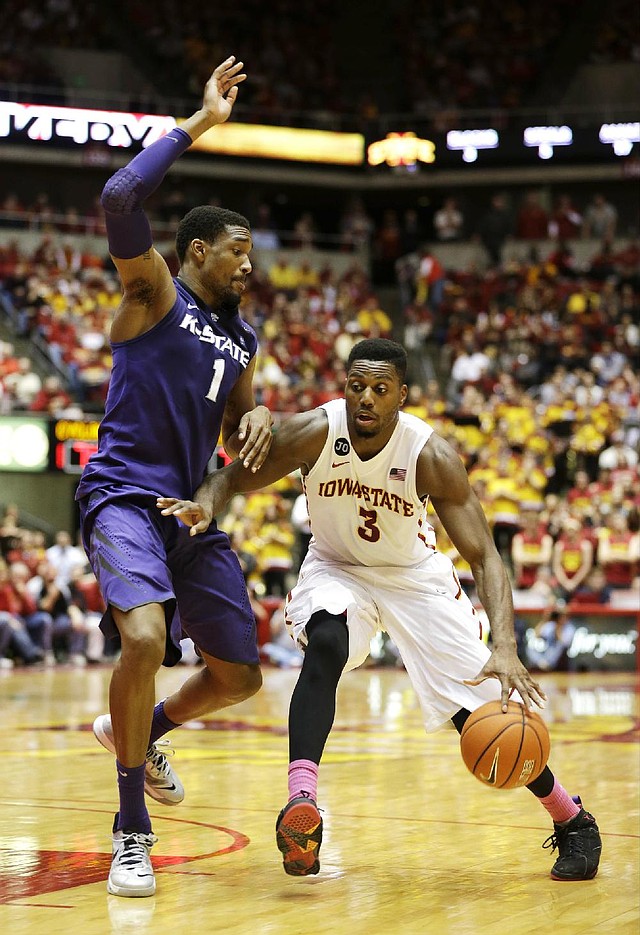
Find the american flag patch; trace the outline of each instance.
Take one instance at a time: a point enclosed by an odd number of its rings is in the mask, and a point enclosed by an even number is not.
[[[400,481],[404,481],[406,479],[407,469],[394,467],[390,469],[389,475],[389,479]]]

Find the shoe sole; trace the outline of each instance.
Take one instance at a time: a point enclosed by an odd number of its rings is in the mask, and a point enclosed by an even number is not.
[[[101,715],[94,720],[92,728],[94,735],[102,746],[115,756],[116,754],[116,749],[110,737],[103,728],[102,723],[105,716]],[[175,806],[181,803],[184,797],[177,801],[170,800],[160,795],[157,790],[148,780],[145,774],[145,779],[144,788],[147,795],[162,804],[170,806]],[[113,895],[125,895],[117,893]],[[145,896],[151,894],[141,894]]]
[[[593,872],[588,875],[577,877],[566,877],[554,874],[553,872],[549,873],[552,880],[560,882],[577,882],[594,879],[598,872],[598,867]]]
[[[154,878],[152,883],[143,888],[134,889],[129,887],[122,887],[112,884],[110,880],[108,880],[107,887],[108,893],[112,895],[121,897],[138,898],[153,896],[156,891],[156,883]]]
[[[277,847],[283,855],[283,868],[288,875],[299,876],[314,875],[319,872],[320,866],[318,856],[322,839],[322,819],[317,809],[311,803],[301,802],[290,807],[279,821],[276,831]]]

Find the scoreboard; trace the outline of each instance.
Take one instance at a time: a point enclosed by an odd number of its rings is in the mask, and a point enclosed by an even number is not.
[[[77,420],[64,418],[50,421],[49,430],[50,443],[49,452],[49,470],[56,471],[61,471],[68,474],[81,474],[90,456],[98,449],[98,431],[100,423],[98,420]]]
[[[0,472],[25,473],[44,473],[49,472],[80,475],[92,454],[97,450],[100,420],[93,418],[75,419],[25,415],[0,416]],[[208,471],[220,468],[230,461],[222,446],[218,445],[210,460]]]
[[[89,458],[97,450],[99,419],[59,419],[26,415],[0,416],[0,471],[20,473],[43,473],[48,471],[61,472],[68,474],[80,474]]]

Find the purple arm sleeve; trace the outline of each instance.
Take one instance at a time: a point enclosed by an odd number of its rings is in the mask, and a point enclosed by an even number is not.
[[[177,127],[141,152],[125,167],[117,171],[107,182],[102,193],[101,202],[105,210],[110,255],[123,259],[130,259],[140,255],[151,247],[153,240],[148,220],[142,208],[142,203],[160,184],[171,164],[191,145],[192,141],[186,132]]]

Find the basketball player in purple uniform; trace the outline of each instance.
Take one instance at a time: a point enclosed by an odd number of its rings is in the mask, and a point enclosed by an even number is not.
[[[184,796],[183,787],[155,741],[179,724],[252,696],[261,685],[255,623],[240,566],[226,535],[212,526],[204,539],[192,539],[176,518],[162,518],[154,505],[159,494],[185,495],[201,485],[221,433],[226,450],[240,459],[248,471],[259,471],[271,443],[271,415],[265,407],[255,405],[252,383],[257,345],[256,333],[239,317],[239,303],[251,268],[249,222],[239,214],[211,206],[193,208],[179,223],[175,242],[181,270],[174,281],[163,258],[154,248],[143,202],[158,186],[172,163],[204,132],[229,118],[245,73],[232,56],[216,68],[206,86],[201,109],[139,155],[109,180],[102,193],[111,254],[123,285],[123,297],[112,326],[113,371],[97,451],[84,470],[77,493],[85,546],[108,608],[102,626],[107,634],[121,636],[121,654],[110,684],[110,714],[97,717],[93,731],[104,746],[115,754],[120,805],[113,827],[113,856],[107,891],[118,896],[150,896],[156,891],[149,849],[155,841],[143,792],[166,804],[177,804]],[[155,675],[161,664],[172,665],[179,660],[182,633],[192,638],[206,664],[175,693],[155,706]]]
[[[313,535],[296,584],[284,607],[288,630],[306,653],[291,703],[289,717],[289,800],[276,821],[277,842],[287,874],[301,876],[318,873],[323,821],[316,805],[318,767],[334,718],[337,685],[343,671],[359,666],[368,656],[371,639],[380,630],[386,630],[398,648],[422,710],[426,730],[435,731],[451,721],[460,732],[471,711],[487,701],[500,698],[504,711],[513,689],[528,707],[544,704],[544,693],[517,657],[510,584],[480,505],[469,484],[464,465],[450,445],[421,420],[400,411],[406,397],[406,353],[398,343],[373,338],[355,345],[348,360],[345,398],[290,418],[280,427],[259,477],[247,473],[239,460],[208,478],[196,493],[197,503],[160,498],[158,504],[163,516],[179,515],[197,537],[234,494],[269,484],[295,470],[302,471]],[[557,880],[590,880],[597,872],[601,847],[598,825],[546,768],[527,788],[541,801],[554,823],[554,833],[544,844],[560,850],[550,875]],[[478,620],[449,559],[438,551],[426,510],[429,498],[458,552],[469,562],[484,607],[491,622],[492,653],[480,638]]]

